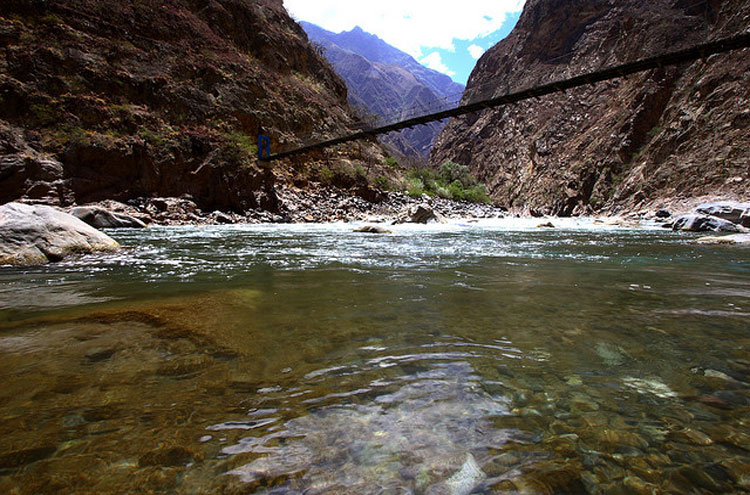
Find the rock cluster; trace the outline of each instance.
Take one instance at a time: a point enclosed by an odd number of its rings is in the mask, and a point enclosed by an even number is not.
[[[750,226],[750,203],[718,202],[700,205],[690,214],[680,216],[665,224],[664,227],[679,230],[697,232],[717,232],[740,233],[745,232]]]
[[[280,214],[284,221],[297,223],[374,220],[402,223],[406,222],[423,223],[440,219],[463,218],[496,218],[506,216],[507,210],[490,205],[453,201],[435,197],[423,196],[415,198],[399,192],[388,192],[380,194],[378,201],[372,202],[357,196],[352,196],[334,188],[322,188],[317,190],[292,188],[277,188],[277,194],[281,203]]]

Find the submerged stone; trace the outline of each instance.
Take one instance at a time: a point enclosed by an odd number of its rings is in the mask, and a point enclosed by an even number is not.
[[[185,465],[191,461],[194,456],[192,452],[183,447],[175,446],[176,447],[164,448],[155,450],[148,452],[140,457],[138,463],[139,467],[152,466],[178,466]]]
[[[31,449],[18,450],[0,454],[0,469],[14,469],[51,456],[57,449],[53,446],[41,446],[43,447],[29,448]]]
[[[437,485],[431,487],[426,491],[427,495],[468,495],[473,491],[475,487],[485,479],[486,475],[477,463],[473,455],[467,453],[467,457],[460,471],[457,472],[446,481]]]

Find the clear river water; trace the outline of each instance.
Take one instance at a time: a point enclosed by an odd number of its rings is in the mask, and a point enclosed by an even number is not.
[[[397,226],[387,235],[358,234],[347,224],[151,228],[141,231],[115,230],[108,232],[124,246],[123,252],[28,269],[0,267],[0,494],[87,493],[264,494],[545,494],[748,493],[750,482],[750,253],[746,247],[693,245],[694,234],[593,224],[592,220],[553,220],[557,229],[537,229],[538,219],[431,226]]]

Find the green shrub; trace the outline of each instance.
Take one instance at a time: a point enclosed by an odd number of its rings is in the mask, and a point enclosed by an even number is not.
[[[406,190],[408,195],[412,197],[420,197],[426,193],[424,183],[418,178],[410,178],[407,182]]]
[[[389,156],[384,159],[383,162],[384,165],[390,168],[395,168],[398,164],[398,162],[396,158]]]
[[[335,174],[330,168],[326,166],[322,166],[318,173],[319,180],[322,184],[327,185],[331,185],[333,182]]]
[[[256,157],[258,151],[257,144],[254,137],[240,132],[234,131],[224,135],[224,136],[230,143],[233,148],[234,154],[238,157],[244,158],[245,157]]]
[[[389,179],[383,176],[378,176],[373,179],[373,182],[374,186],[382,190],[389,190],[391,189],[391,185]]]
[[[48,126],[58,122],[58,115],[56,110],[53,106],[43,103],[38,103],[30,105],[30,111],[37,124],[43,126]]]
[[[477,183],[476,179],[469,173],[468,167],[447,160],[437,171],[424,168],[420,169],[412,169],[407,172],[406,193],[413,197],[417,197],[423,194],[459,201],[467,201],[481,203],[491,203],[486,186]]]

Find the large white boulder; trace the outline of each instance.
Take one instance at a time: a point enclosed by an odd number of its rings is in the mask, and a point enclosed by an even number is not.
[[[91,253],[98,251],[114,251],[121,248],[116,241],[73,216],[48,206],[26,204],[11,202],[0,207],[0,265],[11,265],[26,266],[43,264],[62,260],[70,255]]]

